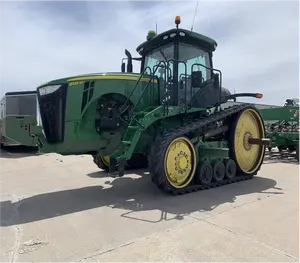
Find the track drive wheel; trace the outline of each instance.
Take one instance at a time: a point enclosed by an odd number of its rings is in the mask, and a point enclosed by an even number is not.
[[[159,189],[176,194],[184,193],[186,188],[192,181],[195,174],[197,161],[195,148],[191,142],[187,137],[178,137],[167,133],[164,135],[157,137],[154,143],[149,156],[149,167],[152,179],[152,181]]]
[[[250,106],[238,113],[233,119],[231,123],[229,143],[230,157],[234,160],[236,165],[237,175],[256,175],[262,165],[265,153],[265,146],[259,145],[250,144],[248,141],[249,138],[265,138],[265,130],[264,123],[260,114],[256,108]]]

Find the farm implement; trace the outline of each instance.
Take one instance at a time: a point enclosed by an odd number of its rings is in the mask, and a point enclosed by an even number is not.
[[[260,112],[265,123],[266,131],[266,137],[271,139],[272,144],[268,146],[269,152],[273,148],[277,147],[280,152],[286,150],[290,152],[296,151],[296,158],[299,163],[299,105],[298,100],[294,99],[287,99],[285,104],[283,107],[266,109],[261,109]]]

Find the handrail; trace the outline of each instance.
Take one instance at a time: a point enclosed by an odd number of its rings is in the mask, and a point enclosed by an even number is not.
[[[165,62],[164,61],[160,61],[158,64],[153,67],[153,70],[156,66],[156,68],[153,72],[150,77],[150,79],[143,91],[138,100],[135,104],[135,105],[132,110],[132,113],[134,113],[134,111],[137,106],[141,100],[144,94],[148,88],[148,87],[150,83],[154,78],[155,74],[158,69],[160,64],[165,64]]]
[[[133,113],[134,115],[134,111],[141,100],[143,96],[147,89],[148,89],[149,85],[155,77],[155,74],[159,67],[161,67],[161,65],[164,65],[165,67],[165,73],[168,68],[166,62],[162,61],[159,61],[153,68],[153,74],[151,68],[148,66],[143,70],[134,87],[129,95],[126,99],[124,103],[122,108],[123,108],[121,113],[120,116],[126,111],[128,107],[125,107],[132,96],[136,88],[140,82],[146,71],[147,70],[149,69],[150,71],[150,78],[146,86],[143,91],[138,100],[135,104],[133,108],[129,114],[129,118],[133,118],[142,128],[143,126],[138,120],[134,118]],[[124,121],[127,125],[128,123],[120,117],[122,121]]]
[[[148,68],[150,71],[150,75],[152,75],[151,70],[151,69],[148,65],[141,73],[134,87],[129,95],[126,99],[124,103],[122,109],[125,106],[126,108],[126,105],[131,97],[136,88],[140,82],[143,76],[143,75]],[[121,115],[125,112],[127,108],[125,109],[123,109],[123,112],[122,110]],[[151,77],[150,80],[152,80]]]
[[[158,101],[159,103],[163,101],[163,98],[161,98],[161,90],[159,89],[164,88],[164,97],[166,94],[165,95],[167,88],[168,81],[169,75],[170,74],[171,76],[171,72],[172,73],[170,68],[168,66],[167,68],[167,63],[164,61],[157,61],[155,67],[154,65],[153,70],[155,70],[155,73],[158,67],[162,67],[164,70],[164,74],[166,78],[166,80],[164,84],[165,84],[164,87],[159,87],[158,90]],[[162,64],[164,65],[159,65]],[[168,69],[168,74],[167,72]]]
[[[195,66],[201,66],[207,69],[209,69],[213,71],[219,72],[220,76],[220,82],[219,86],[220,86],[219,92],[219,96],[220,104],[219,106],[221,111],[221,104],[222,98],[221,100],[222,92],[222,72],[219,70],[214,68],[208,67],[204,65],[199,63],[194,63],[196,64],[193,64],[191,68],[192,72],[193,72],[194,65]]]
[[[187,66],[186,62],[182,61],[183,60],[170,59],[169,61],[168,59],[168,64],[169,66],[170,62],[175,62],[173,63],[177,62],[178,66],[180,63],[184,64],[185,72],[184,70],[186,77],[187,75]],[[185,82],[185,112],[187,112],[187,82]],[[177,88],[177,93],[178,95],[179,86]],[[177,99],[176,106],[178,103],[178,97]],[[177,83],[179,83],[178,81],[177,79]],[[180,77],[178,76],[177,76],[178,78]],[[174,98],[173,99],[174,101]]]

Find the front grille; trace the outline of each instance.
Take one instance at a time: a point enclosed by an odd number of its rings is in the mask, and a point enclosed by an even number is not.
[[[68,84],[64,84],[56,91],[46,95],[41,96],[38,91],[38,97],[40,109],[40,114],[43,128],[44,132],[46,138],[49,143],[56,143],[64,141],[64,133],[65,127],[64,123],[65,119],[65,113],[67,92]]]

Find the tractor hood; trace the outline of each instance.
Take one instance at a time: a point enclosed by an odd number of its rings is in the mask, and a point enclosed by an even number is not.
[[[71,76],[50,81],[51,82],[44,83],[38,87],[38,88],[46,86],[51,85],[65,84],[74,82],[90,80],[105,79],[109,79],[116,80],[114,79],[129,80],[137,80],[140,76],[140,74],[136,73],[128,73],[114,72],[110,72],[108,73],[92,73],[88,74]]]

